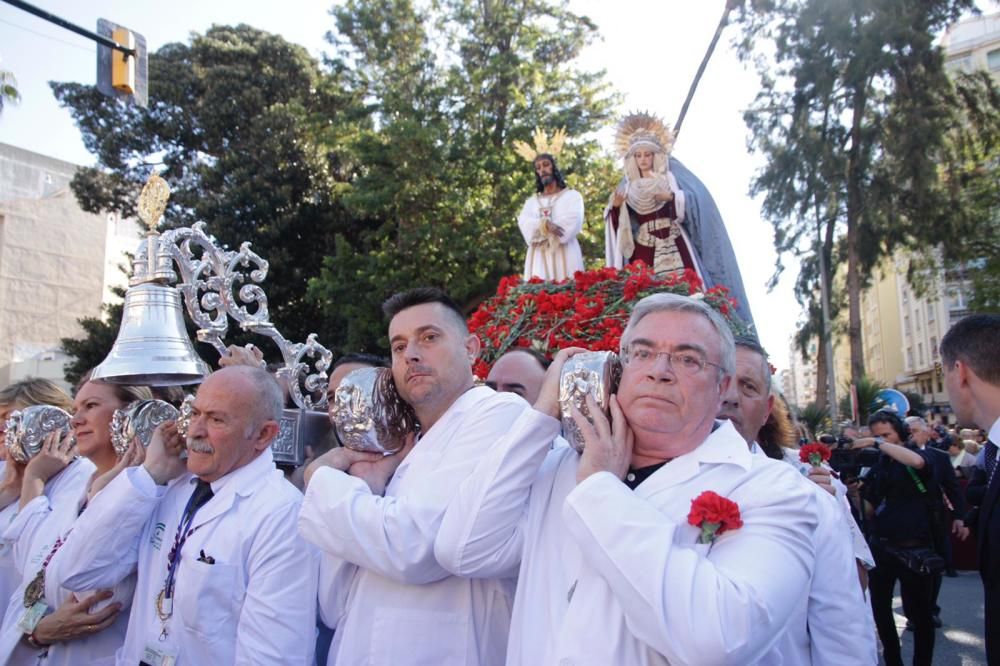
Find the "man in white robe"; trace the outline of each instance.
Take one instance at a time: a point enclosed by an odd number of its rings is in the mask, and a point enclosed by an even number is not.
[[[212,373],[198,389],[187,434],[187,462],[181,459],[182,442],[174,424],[164,424],[157,431],[141,465],[126,468],[96,496],[75,523],[57,554],[66,589],[79,593],[112,587],[137,571],[137,582],[124,644],[115,657],[118,665],[182,666],[195,665],[266,664],[311,665],[313,660],[317,564],[315,551],[298,536],[295,527],[302,496],[274,466],[270,445],[277,433],[283,404],[282,390],[273,377],[261,368],[233,366]]]
[[[789,465],[754,456],[731,424],[714,420],[733,372],[733,338],[722,318],[699,300],[658,293],[638,303],[622,339],[624,369],[617,395],[610,400],[611,422],[592,404],[594,426],[576,415],[585,440],[583,455],[568,447],[549,448],[558,431],[558,376],[569,350],[557,355],[535,408],[525,413],[461,486],[442,523],[435,548],[439,562],[457,575],[479,577],[519,574],[508,646],[508,664],[747,664],[782,659],[774,650],[786,625],[800,611],[815,562],[813,539],[818,520],[814,497]],[[700,528],[687,522],[693,499],[710,490],[738,504],[742,526],[717,534],[714,542],[699,543]]]
[[[536,193],[527,199],[518,217],[518,225],[527,245],[527,250],[523,277],[525,281],[535,277],[548,281],[558,281],[573,278],[575,272],[584,270],[583,258],[577,236],[582,229],[584,217],[584,202],[579,192],[568,188],[556,164],[555,157],[549,154],[539,154],[533,161],[536,177]]]
[[[479,352],[479,340],[469,333],[460,310],[444,293],[434,289],[414,289],[391,297],[383,307],[388,317],[393,379],[401,397],[414,408],[420,428],[419,438],[391,457],[337,448],[318,458],[306,473],[307,490],[299,520],[299,532],[322,550],[319,597],[322,620],[336,631],[328,663],[343,666],[378,664],[425,664],[439,666],[500,666],[504,663],[514,584],[509,578],[472,580],[455,576],[440,565],[434,554],[434,541],[446,509],[460,484],[528,406],[519,396],[473,385],[472,364]]]

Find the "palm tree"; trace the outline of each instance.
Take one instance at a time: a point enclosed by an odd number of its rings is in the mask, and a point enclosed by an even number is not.
[[[16,104],[20,101],[21,97],[17,89],[17,83],[13,73],[5,70],[0,70],[0,114],[2,114],[5,105],[10,104]]]
[[[798,410],[798,421],[808,429],[809,438],[816,440],[820,432],[828,432],[830,429],[830,416],[828,410],[824,407],[814,402]]]
[[[878,393],[888,387],[878,380],[864,375],[855,383],[857,397],[858,415],[858,424],[866,424],[869,416],[883,407],[885,403],[879,398]],[[851,390],[851,385],[848,381],[845,385],[845,394],[841,401],[841,413],[849,416],[851,412],[850,396]]]

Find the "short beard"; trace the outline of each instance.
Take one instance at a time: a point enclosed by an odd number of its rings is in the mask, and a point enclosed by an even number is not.
[[[555,182],[555,177],[551,174],[547,174],[539,177],[541,182],[543,187]]]

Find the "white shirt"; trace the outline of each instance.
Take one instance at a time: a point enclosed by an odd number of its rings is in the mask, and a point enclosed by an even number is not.
[[[804,476],[800,476],[802,483],[814,497],[819,519],[814,537],[817,565],[809,584],[807,607],[799,610],[787,627],[774,651],[785,657],[785,661],[766,659],[767,663],[805,664],[839,666],[845,665],[878,664],[878,652],[874,622],[870,606],[862,591],[858,575],[851,527],[857,527],[848,507],[846,516],[838,499]],[[784,448],[785,460],[797,468],[807,464],[799,461],[797,451],[791,458],[790,449]],[[766,458],[764,451],[754,443],[750,449],[753,455]]]
[[[396,471],[382,497],[373,495],[365,481],[326,467],[315,472],[308,487],[298,523],[301,534],[322,549],[320,603],[322,620],[336,630],[328,664],[340,666],[370,665],[499,666],[504,663],[514,583],[504,579],[470,580],[451,575],[434,557],[434,541],[444,513],[458,487],[478,462],[501,438],[528,404],[512,393],[497,393],[486,387],[475,387],[462,394],[422,437]]]
[[[442,564],[461,575],[492,576],[520,565],[508,650],[509,665],[568,664],[751,664],[766,656],[803,602],[815,559],[812,539],[818,522],[814,498],[792,469],[780,462],[752,457],[745,442],[728,421],[721,424],[700,446],[657,470],[633,492],[611,473],[597,473],[577,485],[578,454],[570,448],[547,449],[558,430],[558,422],[533,410],[511,428],[511,436],[476,469],[450,505],[438,537],[436,551]],[[686,522],[692,499],[709,489],[739,504],[744,527],[720,535],[713,544],[696,544],[700,529]]]
[[[548,281],[555,281],[572,278],[575,272],[584,270],[582,253],[577,237],[582,229],[584,217],[584,202],[579,192],[566,188],[557,195],[547,195],[539,193],[528,198],[518,217],[518,225],[527,246],[523,279],[528,280],[532,277],[538,277]],[[548,251],[544,245],[532,246],[532,240],[541,223],[541,206],[551,206],[551,223],[563,230],[562,236],[558,238],[558,247],[553,251]]]
[[[124,646],[117,656],[117,664],[133,666],[139,662],[147,645],[177,650],[177,666],[188,664],[311,664],[313,658],[316,584],[316,553],[298,537],[295,527],[301,496],[274,466],[269,448],[255,459],[211,484],[215,495],[195,514],[176,574],[172,617],[167,621],[168,635],[163,642],[158,641],[163,625],[157,614],[156,599],[164,585],[168,567],[168,558],[183,511],[194,490],[194,477],[188,473],[164,486],[157,486],[143,467],[131,467],[114,479],[90,504],[57,555],[65,560],[65,587],[75,591],[110,587],[138,569],[138,579]]]
[[[115,626],[86,638],[53,646],[47,660],[37,658],[40,652],[21,640],[23,632],[17,625],[25,611],[23,601],[25,589],[36,576],[59,538],[63,536],[75,520],[89,480],[96,468],[91,462],[82,458],[74,461],[46,483],[43,494],[33,499],[19,511],[0,537],[11,549],[17,572],[16,586],[3,605],[4,613],[0,637],[0,662],[12,666],[18,665],[91,663],[107,664],[121,644],[126,623],[124,616]],[[51,561],[45,575],[45,600],[49,614],[60,605],[67,595],[58,591],[60,585],[52,583],[59,577],[51,569]],[[124,590],[119,600],[127,604],[131,597],[131,590]]]

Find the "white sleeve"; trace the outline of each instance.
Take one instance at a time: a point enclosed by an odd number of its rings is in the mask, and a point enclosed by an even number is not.
[[[446,510],[459,487],[489,448],[495,445],[527,406],[522,400],[504,401],[465,416],[462,425],[435,466],[423,470],[417,491],[401,496],[375,496],[363,480],[330,468],[323,468],[315,472],[308,486],[299,519],[300,533],[325,552],[404,584],[423,584],[447,578],[452,574],[440,565],[434,555],[434,543]]]
[[[532,195],[524,204],[518,217],[518,226],[526,244],[530,244],[539,223],[539,217],[537,213],[536,199]]]
[[[815,499],[820,517],[815,537],[817,565],[810,587],[808,607],[808,625],[813,666],[852,664],[877,664],[876,636],[870,629],[870,610],[864,597],[858,575],[850,529],[845,525],[838,501],[823,490],[817,490]]]
[[[47,518],[53,513],[48,499],[44,494],[34,498],[16,513],[8,526],[4,529],[1,538],[5,547],[11,549],[11,557],[17,572],[22,576],[34,575],[25,570],[34,535]]]
[[[533,409],[526,409],[501,442],[486,454],[473,471],[462,483],[447,509],[435,542],[435,556],[442,566],[453,574],[466,577],[493,578],[515,576],[521,557],[524,522],[532,484],[553,440],[559,433],[559,421]]]
[[[762,656],[780,635],[809,584],[814,558],[812,540],[817,518],[808,490],[770,475],[761,478],[761,504],[741,508],[743,526],[719,538],[706,553],[674,543],[674,532],[680,527],[646,499],[636,495],[611,473],[603,472],[590,476],[568,495],[562,512],[570,532],[588,563],[602,575],[624,612],[627,625],[635,637],[674,663],[723,664],[749,664]]]
[[[584,203],[581,195],[576,190],[571,190],[559,199],[553,213],[553,223],[560,227],[564,232],[560,239],[560,244],[565,244],[576,238],[582,229],[584,218]]]
[[[679,224],[685,220],[686,206],[686,195],[684,191],[680,189],[678,184],[672,173],[668,171],[666,175],[668,179],[669,185],[674,194],[674,200],[676,215],[676,220]]]
[[[75,592],[111,588],[136,570],[140,541],[145,528],[166,491],[166,487],[156,485],[142,466],[125,469],[95,497],[76,521],[72,530],[53,559],[60,558],[60,568],[65,588]]]

